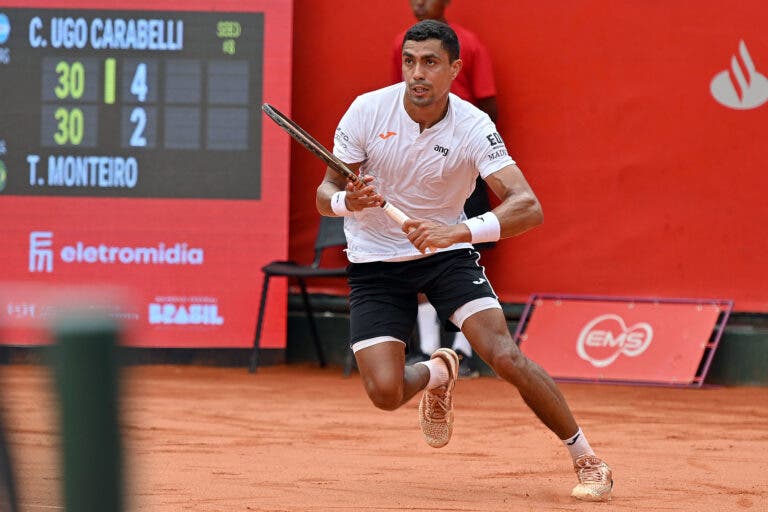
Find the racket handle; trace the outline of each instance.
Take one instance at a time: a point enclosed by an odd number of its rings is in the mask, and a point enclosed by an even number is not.
[[[387,202],[383,207],[384,211],[401,227],[409,218],[405,213],[396,207],[391,204],[392,203]]]
[[[387,201],[382,208],[387,214],[391,218],[401,227],[409,218],[404,212]],[[434,253],[435,249],[431,247],[426,249],[425,254]]]

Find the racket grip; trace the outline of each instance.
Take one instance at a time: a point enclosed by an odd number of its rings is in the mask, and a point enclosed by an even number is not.
[[[398,208],[387,202],[383,207],[384,211],[401,227],[409,218],[405,213]]]

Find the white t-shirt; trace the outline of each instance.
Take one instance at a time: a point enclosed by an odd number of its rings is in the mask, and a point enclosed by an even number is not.
[[[385,199],[405,212],[409,217],[435,220],[447,224],[456,224],[466,219],[463,209],[465,201],[473,191],[477,174],[484,178],[510,164],[514,164],[494,124],[484,112],[453,94],[449,94],[449,107],[446,116],[435,125],[421,132],[419,125],[407,114],[403,102],[405,82],[358,96],[342,118],[335,133],[334,154],[347,164],[362,162],[361,173],[375,177],[373,185]],[[353,263],[408,259],[421,254],[409,241],[398,225],[380,208],[367,208],[345,218],[345,232],[348,244],[347,257]],[[459,243],[438,251],[470,247],[470,243]]]

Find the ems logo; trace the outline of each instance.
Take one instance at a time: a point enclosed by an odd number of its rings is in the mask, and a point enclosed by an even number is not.
[[[577,343],[577,352],[580,358],[591,363],[594,367],[601,368],[608,366],[614,362],[619,356],[623,354],[629,357],[636,357],[642,354],[649,346],[653,337],[653,328],[647,322],[641,322],[628,327],[620,316],[613,314],[606,314],[597,317],[587,323],[580,333]]]

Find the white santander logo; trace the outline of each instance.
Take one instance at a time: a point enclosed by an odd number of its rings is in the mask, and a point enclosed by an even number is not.
[[[768,80],[765,76],[758,72],[743,40],[740,40],[738,50],[738,56],[732,55],[730,65],[730,70],[723,70],[716,75],[711,82],[710,87],[711,94],[721,104],[730,108],[742,110],[755,108],[760,106],[768,100]]]
[[[599,368],[605,367],[611,364],[622,354],[631,357],[637,357],[647,349],[653,339],[653,328],[647,322],[641,322],[628,327],[620,316],[613,314],[606,314],[597,317],[586,324],[579,335],[577,343],[577,352],[579,357]]]

